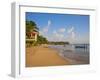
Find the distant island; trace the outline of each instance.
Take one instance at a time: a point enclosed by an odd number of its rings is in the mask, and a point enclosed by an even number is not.
[[[52,42],[54,41],[50,42],[49,40],[48,44],[53,45],[60,45],[71,44],[68,42],[62,42],[64,41],[56,42]]]

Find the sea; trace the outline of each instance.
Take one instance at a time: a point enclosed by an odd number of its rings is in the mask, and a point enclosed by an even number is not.
[[[58,51],[58,53],[63,59],[68,60],[72,63],[70,64],[89,64],[90,60],[90,45],[88,44],[68,44],[70,45],[67,44],[65,45],[50,45],[47,47],[54,49]]]

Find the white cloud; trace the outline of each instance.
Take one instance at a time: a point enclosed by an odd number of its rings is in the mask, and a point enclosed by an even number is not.
[[[48,26],[52,25],[51,24],[51,20],[48,20]]]
[[[76,28],[73,26],[71,27],[70,27],[67,29],[62,28],[54,30],[55,31],[51,31],[53,32],[49,35],[48,40],[53,41],[67,41],[71,43],[71,44],[76,43],[89,43],[89,34],[85,34],[83,35],[79,34],[76,32]],[[49,22],[49,24],[50,24],[50,23]],[[76,35],[76,33],[77,33],[77,34]]]
[[[51,24],[51,20],[48,20],[47,26],[43,28],[43,32],[48,32],[49,29]]]
[[[46,37],[47,39],[48,35],[47,34],[51,24],[51,20],[48,20],[47,26],[43,27],[43,29],[39,31],[39,35],[42,35]]]
[[[70,33],[74,31],[74,27],[73,26],[66,31],[69,33]]]
[[[59,33],[55,33],[57,34],[53,35],[59,39],[63,38],[64,35]]]
[[[64,33],[59,33],[59,31],[55,31],[57,30],[53,31],[52,39],[50,40],[57,41],[63,41],[64,35]]]
[[[59,28],[59,32],[63,33],[64,32],[67,30],[65,28],[61,28],[60,30]]]
[[[44,28],[43,31],[44,32],[48,32],[48,28]]]
[[[73,26],[66,30],[65,28],[61,28],[57,30],[52,31],[51,34],[48,35],[48,30],[49,30],[51,25],[51,21],[49,19],[47,25],[47,26],[43,28],[40,32],[40,36],[41,35],[45,36],[48,40],[53,41],[68,41],[72,43],[74,41],[75,41],[76,34],[75,33],[75,28]]]
[[[77,43],[83,43],[83,44],[87,43],[88,45],[89,41],[89,34],[84,34],[86,35],[77,35],[76,42]]]
[[[56,29],[54,32],[53,30],[53,34],[56,34],[57,33]]]
[[[72,39],[76,38],[75,37],[75,30],[73,26],[67,30],[67,32]]]
[[[75,40],[76,36],[75,32],[75,28],[73,26],[71,27],[68,29],[67,28],[68,39],[72,44]]]
[[[76,35],[74,31],[71,33],[72,40],[73,39],[75,39],[75,35]]]

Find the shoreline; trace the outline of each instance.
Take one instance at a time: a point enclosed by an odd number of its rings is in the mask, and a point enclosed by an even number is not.
[[[55,49],[57,50],[59,55],[64,59],[67,60],[65,59],[69,60],[71,65],[76,65],[87,64],[91,63],[90,62],[89,58],[90,60],[89,55],[89,51],[87,49],[81,50],[77,51],[79,50],[73,49],[68,48],[68,47],[69,46],[65,47],[61,46],[63,47],[59,46],[58,47],[56,46],[57,47],[51,46],[50,47],[50,48]]]
[[[42,46],[32,46],[34,47],[30,47],[26,48],[26,67],[32,67],[47,66],[57,66],[66,65],[70,65],[71,64],[69,60],[66,59],[66,60],[62,57],[60,56],[57,50]]]

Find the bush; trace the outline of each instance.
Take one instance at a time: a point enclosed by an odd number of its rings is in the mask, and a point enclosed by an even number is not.
[[[37,42],[34,41],[26,40],[26,47],[30,47],[36,45],[35,43]]]

